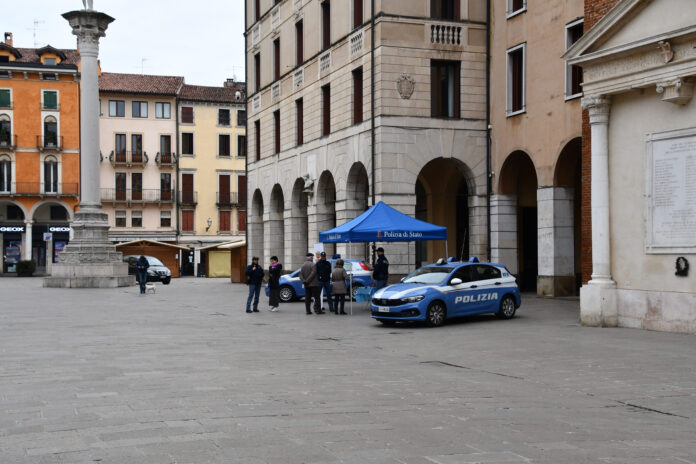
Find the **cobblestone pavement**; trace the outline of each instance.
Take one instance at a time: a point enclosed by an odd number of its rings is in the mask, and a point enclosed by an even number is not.
[[[525,298],[517,318],[506,322],[488,316],[471,318],[436,329],[409,326],[386,328],[370,319],[363,305],[356,305],[354,316],[305,316],[302,302],[284,305],[278,313],[267,312],[267,298],[260,313],[244,313],[245,287],[217,279],[178,279],[168,286],[157,286],[157,293],[139,296],[137,287],[109,290],[43,289],[40,279],[0,278],[0,463],[82,464],[329,463],[394,463],[423,464],[485,463],[695,463],[696,455],[696,336],[623,329],[580,328],[577,301]]]

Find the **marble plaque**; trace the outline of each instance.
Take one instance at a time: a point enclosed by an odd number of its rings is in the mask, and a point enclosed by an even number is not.
[[[662,138],[658,135],[649,142],[648,185],[649,198],[647,247],[649,252],[657,253],[696,252],[696,135],[687,135],[676,137]]]

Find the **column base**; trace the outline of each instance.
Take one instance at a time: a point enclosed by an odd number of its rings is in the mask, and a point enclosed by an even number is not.
[[[576,278],[573,274],[569,276],[537,276],[537,295],[540,297],[557,297],[576,296],[577,292],[576,285],[577,285]]]
[[[580,317],[582,325],[586,326],[603,327],[614,327],[618,326],[618,318],[617,291],[615,282],[603,279],[602,281],[591,281],[586,285],[582,286],[580,290]]]
[[[135,276],[127,275],[128,276],[108,277],[52,277],[44,277],[43,286],[49,288],[111,288],[126,287],[136,285]]]

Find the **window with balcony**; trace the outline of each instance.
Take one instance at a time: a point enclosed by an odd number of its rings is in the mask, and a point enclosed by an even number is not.
[[[431,60],[431,116],[437,118],[460,118],[460,71],[461,63],[458,61],[445,61]]]
[[[141,134],[132,134],[131,137],[132,163],[143,163],[143,143]]]
[[[237,126],[245,126],[247,121],[246,116],[246,110],[237,110]]]
[[[194,184],[194,174],[190,173],[182,173],[181,178],[181,202],[185,204],[190,204],[195,203]]]
[[[194,210],[182,210],[182,231],[190,233],[194,231]]]
[[[131,211],[131,227],[142,227],[142,211],[138,210],[135,210]]]
[[[115,134],[115,144],[114,153],[116,162],[125,163],[126,161],[126,134]]]
[[[171,104],[168,102],[156,102],[156,119],[171,119]]]
[[[182,133],[182,155],[194,155],[194,133]]]
[[[142,173],[131,173],[131,193],[132,197],[131,197],[133,201],[143,201],[142,193],[143,195]]]
[[[0,159],[0,192],[5,193],[11,192],[12,180],[12,164],[11,159],[7,156],[2,156]]]
[[[247,184],[245,175],[237,175],[237,181],[238,203],[240,208],[244,209],[246,208],[247,194]]]
[[[526,59],[525,55],[526,49],[526,44],[522,44],[507,50],[507,115],[511,116],[522,113],[526,110],[526,80],[525,76],[526,70]]]
[[[259,161],[261,158],[261,134],[260,121],[258,120],[254,122],[255,132],[255,149],[256,161]]]
[[[257,93],[261,88],[261,60],[260,53],[254,54],[254,81],[255,85],[254,89]]]
[[[240,157],[246,157],[247,155],[246,141],[246,137],[247,136],[239,135],[237,137],[237,156]]]
[[[566,62],[566,77],[565,75],[566,89],[565,94],[567,99],[572,99],[582,96],[582,68],[579,66],[571,65]],[[580,19],[567,25],[566,26],[566,50],[569,48],[583,36],[583,19]]]
[[[46,148],[58,147],[58,136],[57,119],[53,116],[47,116],[44,120],[44,142],[43,146]]]
[[[148,103],[143,101],[132,101],[132,118],[148,118]]]
[[[109,117],[125,117],[125,101],[117,100],[109,100]]]
[[[218,125],[225,126],[230,126],[231,124],[230,111],[229,109],[219,109],[218,112]]]
[[[321,103],[322,105],[322,136],[329,135],[331,130],[331,113],[330,90],[330,85],[328,84],[321,87],[322,99]]]
[[[160,214],[160,227],[171,227],[171,211],[161,211]]]
[[[231,211],[219,211],[219,232],[229,233],[231,230]]]
[[[276,154],[280,153],[281,145],[281,141],[280,136],[281,138],[280,125],[280,111],[278,110],[273,113],[274,119],[274,153]]]
[[[303,111],[303,99],[301,98],[296,100],[296,145],[299,146],[303,144],[303,124],[304,120]]]
[[[51,91],[45,90],[42,92],[43,96],[43,103],[42,108],[45,110],[58,110],[58,91]]]
[[[230,157],[230,134],[219,134],[219,138],[218,145],[219,145],[218,152],[219,157]]]
[[[7,147],[13,145],[12,140],[12,131],[11,120],[8,115],[2,114],[4,115],[0,115],[0,147]]]
[[[52,156],[50,156],[44,159],[44,193],[58,193],[58,162],[56,158]]]
[[[300,66],[304,61],[304,42],[303,21],[298,21],[295,25],[296,54],[296,66]]]
[[[322,24],[321,31],[322,35],[321,42],[321,50],[326,50],[330,48],[331,44],[331,15],[330,0],[326,0],[321,3],[322,16]]]
[[[172,163],[171,139],[171,135],[160,135],[160,154],[162,163]]]
[[[10,89],[0,89],[0,108],[11,108],[11,93]]]
[[[507,0],[507,16],[508,18],[523,12],[526,11],[527,4],[527,0]]]
[[[126,184],[127,174],[124,172],[115,172],[115,199],[118,201],[126,201]]]
[[[460,20],[460,0],[431,0],[431,18],[441,20]]]
[[[229,174],[220,174],[218,177],[218,190],[219,194],[218,203],[221,205],[229,205],[231,202],[230,176]]]
[[[126,211],[122,210],[119,210],[115,211],[115,227],[126,227]]]
[[[353,90],[353,124],[360,124],[363,120],[363,72],[362,67],[352,70]]]
[[[193,107],[182,107],[181,110],[181,122],[185,124],[193,124],[194,120],[193,109]]]
[[[172,192],[171,173],[160,173],[160,196],[161,200],[166,201],[172,201]]]

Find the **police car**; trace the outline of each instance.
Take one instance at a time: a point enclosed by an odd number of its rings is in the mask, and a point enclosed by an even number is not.
[[[407,275],[400,283],[378,290],[373,296],[371,303],[371,317],[388,326],[398,321],[424,321],[430,326],[440,326],[449,318],[470,315],[492,313],[503,319],[513,318],[521,303],[520,293],[515,279],[503,265],[491,263],[480,263],[476,257],[467,262],[445,262],[443,258],[434,264],[424,266]]]

